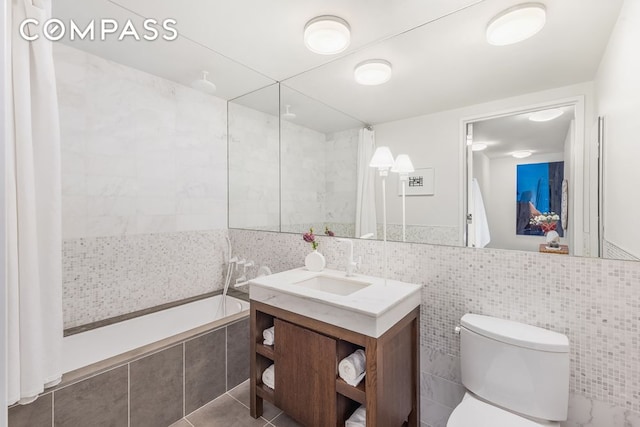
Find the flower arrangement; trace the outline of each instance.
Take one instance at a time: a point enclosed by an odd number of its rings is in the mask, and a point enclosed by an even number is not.
[[[317,250],[318,244],[315,239],[315,235],[313,233],[313,228],[309,228],[309,232],[303,234],[303,240],[306,242],[311,243],[312,247],[313,250]]]
[[[335,233],[328,228],[328,226],[325,226],[325,229],[324,234],[328,236],[333,237],[335,236]]]
[[[543,231],[545,233],[556,229],[557,223],[560,219],[559,215],[554,212],[546,212],[539,215],[533,216],[530,220],[530,224],[533,225],[539,226]]]

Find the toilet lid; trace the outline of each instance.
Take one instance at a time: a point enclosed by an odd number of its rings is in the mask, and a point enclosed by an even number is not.
[[[463,401],[455,408],[447,423],[447,427],[544,427],[559,426],[559,423],[554,422],[534,421],[515,414],[497,407],[480,400],[468,392],[464,397]]]

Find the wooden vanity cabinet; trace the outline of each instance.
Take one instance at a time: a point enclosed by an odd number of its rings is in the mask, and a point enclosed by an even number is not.
[[[417,427],[419,422],[419,307],[412,311],[378,338],[374,338],[265,304],[251,300],[251,338],[250,407],[251,415],[256,418],[262,415],[263,399],[271,402],[306,427],[343,427],[349,416],[362,404],[367,407],[367,427]],[[364,349],[367,361],[365,379],[356,387],[350,386],[338,377],[338,362],[359,348]],[[275,366],[275,391],[262,384],[262,372],[273,362]],[[275,346],[263,346],[262,330],[275,325]]]

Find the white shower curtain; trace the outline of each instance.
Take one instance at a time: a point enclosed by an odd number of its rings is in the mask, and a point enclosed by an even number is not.
[[[376,205],[375,202],[375,169],[368,166],[375,150],[375,135],[373,130],[362,128],[359,133],[358,153],[357,164],[357,195],[356,218],[356,238],[373,232],[373,238],[377,237]]]
[[[8,140],[5,145],[6,155],[6,222],[7,250],[6,268],[8,327],[8,404],[30,402],[48,386],[56,384],[61,378],[62,315],[61,276],[61,220],[60,135],[56,89],[51,42],[41,37],[35,41],[27,42],[19,36],[18,26],[27,17],[43,22],[51,16],[51,0],[11,0],[12,37],[11,44],[12,82],[8,103],[10,119]]]

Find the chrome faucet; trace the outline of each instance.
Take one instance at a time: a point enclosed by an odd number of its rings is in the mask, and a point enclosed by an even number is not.
[[[347,260],[346,267],[346,277],[354,276],[356,270],[359,266],[361,262],[361,257],[358,257],[358,261],[354,261],[353,250],[353,241],[349,239],[340,238],[336,238],[336,241],[341,242],[347,242],[350,246],[349,256]]]

